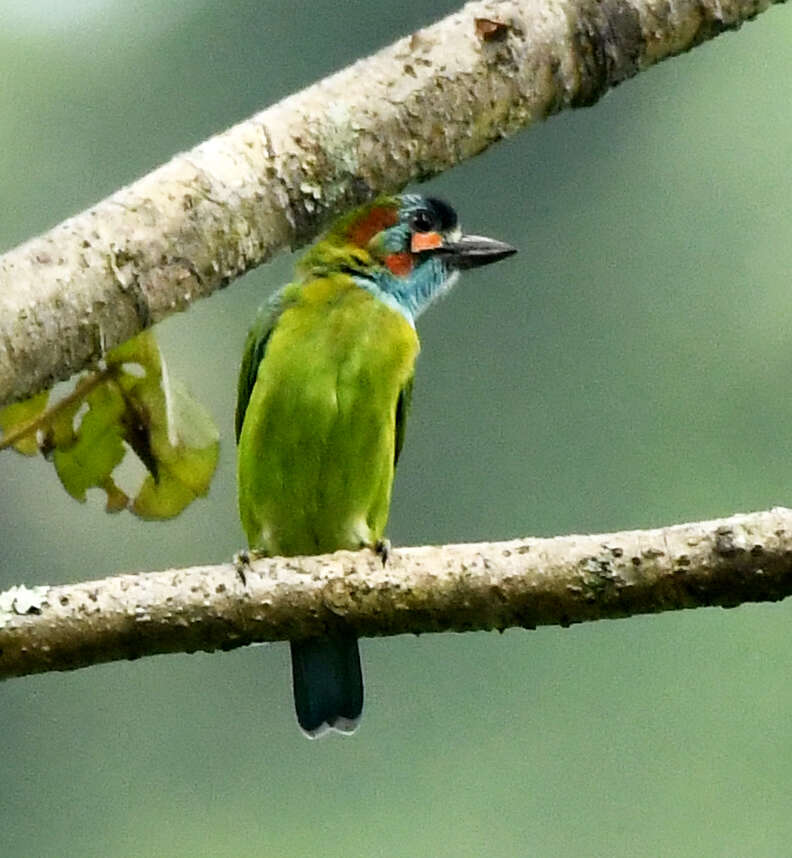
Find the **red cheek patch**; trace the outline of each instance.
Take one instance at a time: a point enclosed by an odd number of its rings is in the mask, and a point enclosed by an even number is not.
[[[418,232],[413,234],[411,240],[411,249],[413,253],[434,249],[442,246],[443,240],[441,235],[437,232],[429,231],[431,232]]]
[[[389,270],[396,276],[405,276],[409,275],[413,268],[413,258],[411,253],[402,252],[400,253],[393,253],[386,256],[384,261]]]

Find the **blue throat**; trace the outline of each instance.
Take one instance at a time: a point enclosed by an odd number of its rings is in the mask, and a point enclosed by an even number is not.
[[[415,320],[431,303],[451,289],[456,281],[458,273],[449,269],[439,257],[429,257],[414,268],[408,277],[400,277],[383,268],[366,275],[355,274],[354,278],[356,283],[399,312],[414,326]]]

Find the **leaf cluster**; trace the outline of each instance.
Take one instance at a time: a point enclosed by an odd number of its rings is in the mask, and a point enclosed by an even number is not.
[[[1,448],[11,447],[27,457],[42,453],[51,460],[67,493],[84,503],[88,489],[99,488],[105,492],[108,513],[127,509],[143,519],[164,519],[176,516],[197,497],[206,495],[217,464],[220,435],[206,409],[190,395],[178,380],[170,379],[153,334],[147,331],[108,352],[101,367],[80,376],[72,392],[51,406],[49,391],[0,410]],[[131,452],[147,471],[140,488],[131,497],[118,484],[114,471]]]

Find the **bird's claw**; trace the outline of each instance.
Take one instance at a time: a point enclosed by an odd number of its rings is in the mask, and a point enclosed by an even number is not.
[[[234,554],[232,561],[237,575],[243,586],[247,586],[246,570],[250,568],[251,562],[251,552],[246,549],[242,549]]]
[[[392,550],[392,542],[388,539],[380,539],[375,543],[374,548],[375,553],[380,557],[383,566],[386,566]]]

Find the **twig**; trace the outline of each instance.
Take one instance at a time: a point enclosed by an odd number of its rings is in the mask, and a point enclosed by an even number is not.
[[[18,441],[36,432],[51,422],[64,409],[88,395],[91,391],[105,381],[115,373],[115,368],[96,369],[92,374],[85,378],[68,394],[48,407],[29,422],[0,437],[0,451],[15,445]]]

